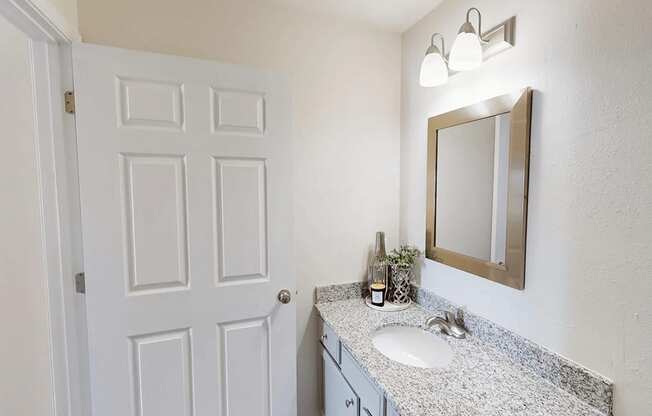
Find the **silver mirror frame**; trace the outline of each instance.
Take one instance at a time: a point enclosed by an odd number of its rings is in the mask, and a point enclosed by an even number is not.
[[[493,98],[437,116],[428,119],[427,193],[426,222],[426,254],[427,258],[513,288],[523,290],[525,285],[525,260],[527,217],[530,141],[532,89],[526,88],[518,92]],[[511,113],[509,156],[509,169],[505,258],[504,264],[497,264],[435,246],[436,202],[437,145],[438,130],[498,115],[505,113]]]

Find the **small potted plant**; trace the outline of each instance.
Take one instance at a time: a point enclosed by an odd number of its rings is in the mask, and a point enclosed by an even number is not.
[[[397,249],[392,250],[385,259],[391,270],[391,288],[392,294],[391,299],[393,303],[398,304],[410,303],[410,284],[412,280],[414,266],[421,254],[420,250],[414,246],[406,245],[402,245]]]

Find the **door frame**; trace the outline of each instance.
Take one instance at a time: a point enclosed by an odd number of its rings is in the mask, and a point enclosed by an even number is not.
[[[90,400],[84,298],[75,292],[73,275],[83,271],[81,251],[81,239],[74,116],[65,112],[63,102],[63,91],[73,89],[71,57],[71,44],[81,40],[76,27],[70,24],[48,0],[0,0],[0,15],[28,36],[32,87],[33,114],[40,213],[41,243],[41,260],[46,273],[50,378],[50,416],[89,416]]]

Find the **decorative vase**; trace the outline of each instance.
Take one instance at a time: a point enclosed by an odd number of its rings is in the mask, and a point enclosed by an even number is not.
[[[413,271],[413,266],[395,265],[391,265],[391,276],[392,298],[392,302],[396,304],[405,304],[410,302],[410,289]]]

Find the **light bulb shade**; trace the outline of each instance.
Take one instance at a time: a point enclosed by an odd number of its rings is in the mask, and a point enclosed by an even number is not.
[[[444,84],[448,81],[448,68],[441,54],[438,52],[427,53],[423,59],[421,65],[419,82],[422,87],[432,87]]]
[[[479,38],[475,32],[472,33],[461,31],[457,36],[450,53],[449,64],[451,69],[457,71],[466,71],[471,70],[481,65],[483,58],[483,53],[481,43]]]

